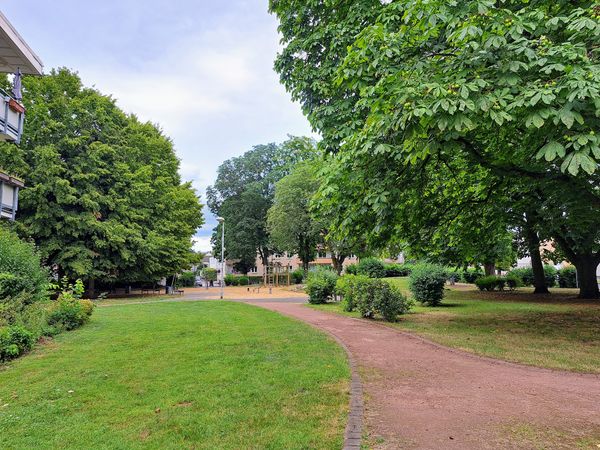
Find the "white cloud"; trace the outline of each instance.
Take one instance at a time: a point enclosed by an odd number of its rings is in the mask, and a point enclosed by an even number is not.
[[[210,241],[210,237],[204,237],[198,236],[194,238],[194,240],[193,249],[198,252],[205,252],[203,253],[210,252],[212,249],[212,245]]]

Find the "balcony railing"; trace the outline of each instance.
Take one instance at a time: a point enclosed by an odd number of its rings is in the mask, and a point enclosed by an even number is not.
[[[24,187],[24,182],[1,171],[0,170],[0,219],[5,218],[3,219],[15,220],[16,212],[18,208],[18,199],[19,189]]]
[[[11,96],[0,88],[0,141],[5,141],[19,143],[22,135],[24,118],[25,108]]]

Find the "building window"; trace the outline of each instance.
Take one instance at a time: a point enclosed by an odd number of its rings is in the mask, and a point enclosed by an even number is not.
[[[325,258],[327,257],[327,253],[323,251],[319,251],[318,253],[318,257],[321,258]]]
[[[257,267],[252,267],[249,272],[252,273],[257,273],[258,271]]]

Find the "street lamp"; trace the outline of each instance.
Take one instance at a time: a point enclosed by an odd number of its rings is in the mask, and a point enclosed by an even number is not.
[[[220,223],[222,228],[221,245],[221,281],[220,285],[221,290],[220,299],[223,299],[224,295],[224,284],[225,272],[224,245],[224,235],[225,223],[225,219],[221,217],[217,217],[218,222]]]

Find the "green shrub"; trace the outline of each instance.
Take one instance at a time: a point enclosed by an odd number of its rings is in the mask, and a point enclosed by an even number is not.
[[[346,274],[355,275],[359,274],[358,273],[358,265],[356,264],[351,264],[347,266],[346,265],[345,272]]]
[[[227,274],[224,279],[226,287],[227,286],[238,286],[239,284],[238,277],[234,275],[230,274]]]
[[[34,334],[28,330],[20,326],[14,325],[12,326],[0,328],[0,361],[4,361],[15,358],[28,351],[33,347],[35,340]]]
[[[484,276],[484,274],[481,270],[477,269],[469,268],[465,270],[464,269],[461,275],[462,281],[469,284],[474,284],[478,278],[480,278]]]
[[[384,263],[380,260],[375,258],[365,258],[360,261],[357,268],[357,274],[367,276],[371,278],[382,278],[386,276],[386,272]]]
[[[32,245],[20,240],[16,234],[6,228],[0,222],[0,326],[21,325],[27,322],[24,317],[28,315],[28,309],[35,309],[31,305],[48,300],[48,282],[47,273],[41,266],[40,259]],[[39,330],[31,330],[37,334]]]
[[[228,286],[246,286],[250,284],[250,282],[249,277],[242,275],[237,275],[229,274],[225,276],[225,284]]]
[[[218,275],[218,271],[216,269],[207,267],[201,270],[201,276],[207,283],[212,283],[217,280]]]
[[[532,286],[534,283],[533,269],[530,267],[526,267],[522,268],[517,268],[510,271],[509,274],[519,278],[524,286]],[[547,287],[552,287],[556,286],[557,278],[557,272],[556,268],[550,265],[544,265],[544,272],[545,280]]]
[[[95,305],[89,300],[80,300],[83,284],[78,280],[72,290],[63,290],[59,297],[51,306],[49,310],[47,323],[55,330],[72,330],[77,328],[88,322],[92,314]]]
[[[557,275],[558,271],[557,270],[554,266],[550,265],[545,265],[544,268],[544,273],[547,287],[555,287],[557,283]]]
[[[489,276],[485,276],[477,279],[475,283],[479,290],[484,291],[493,291],[497,289],[500,290],[500,284],[502,280],[502,285],[504,285],[504,281],[501,278],[493,275]]]
[[[196,276],[195,272],[190,271],[186,271],[179,274],[179,275],[176,283],[177,287],[195,287],[196,283]]]
[[[572,266],[567,267],[561,268],[558,272],[558,281],[559,287],[564,288],[577,288],[577,275],[576,268]]]
[[[357,281],[354,288],[354,299],[356,306],[362,317],[369,318],[373,318],[377,315],[381,316],[387,321],[392,322],[396,321],[398,315],[406,313],[410,309],[411,304],[398,288],[383,280],[379,279],[366,278]]]
[[[337,274],[330,269],[322,267],[316,267],[308,272],[306,284],[306,290],[309,296],[309,302],[313,304],[321,304],[331,300],[335,292],[336,283],[338,278]]]
[[[304,270],[300,268],[299,268],[291,272],[291,279],[293,284],[302,284],[304,280],[305,276]]]
[[[522,286],[522,281],[519,277],[514,276],[509,273],[505,276],[506,286],[512,291],[521,286]]]
[[[335,293],[342,298],[342,306],[344,310],[350,312],[354,310],[356,306],[356,291],[358,287],[358,284],[363,283],[369,280],[369,277],[362,275],[356,275],[349,274],[339,277],[336,283]]]
[[[444,288],[447,278],[447,274],[445,268],[441,266],[433,264],[421,264],[414,267],[409,280],[409,287],[415,300],[423,304],[431,306],[437,306],[442,302],[444,295]]]
[[[248,276],[249,284],[252,285],[257,285],[262,284],[264,280],[262,276],[256,275],[252,276]]]

